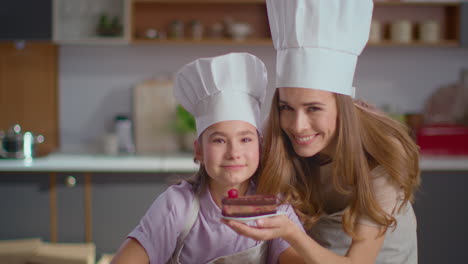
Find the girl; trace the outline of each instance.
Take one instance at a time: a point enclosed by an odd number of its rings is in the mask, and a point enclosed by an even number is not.
[[[117,253],[112,263],[277,263],[280,256],[284,261],[292,251],[283,239],[275,239],[269,242],[261,242],[238,235],[221,222],[221,201],[229,189],[236,188],[241,195],[255,193],[254,179],[259,163],[260,139],[258,130],[260,107],[264,97],[267,79],[265,66],[257,57],[246,53],[236,53],[217,57],[197,60],[183,67],[177,75],[174,91],[174,95],[184,108],[194,115],[196,121],[198,138],[195,144],[195,158],[200,164],[200,168],[193,178],[170,187],[158,197],[139,224],[130,234]],[[279,210],[286,211],[291,220],[301,229],[301,224],[291,208],[283,205]]]
[[[279,216],[256,221],[259,228],[254,228],[230,221],[225,222],[239,233],[258,240],[284,238],[309,263],[417,263],[416,220],[411,203],[415,190],[419,184],[418,149],[402,125],[361,101],[353,101],[354,91],[352,82],[357,59],[368,39],[372,10],[372,0],[267,0],[267,4],[270,26],[277,54],[277,87],[272,104],[268,124],[262,170],[259,177],[258,191],[264,193],[283,193],[303,221],[308,234],[304,233],[286,218]]]

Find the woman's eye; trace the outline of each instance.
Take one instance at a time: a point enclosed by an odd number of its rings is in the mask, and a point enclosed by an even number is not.
[[[322,110],[320,107],[312,106],[310,108],[309,106],[307,110],[310,112],[314,112]]]
[[[279,105],[279,111],[288,110],[292,110],[290,109],[292,108],[287,105]]]
[[[252,138],[242,138],[242,142],[246,143],[247,142],[251,142],[252,140]]]

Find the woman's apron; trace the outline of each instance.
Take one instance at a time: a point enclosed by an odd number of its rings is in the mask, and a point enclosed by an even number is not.
[[[242,263],[249,264],[266,263],[267,256],[268,252],[268,245],[266,241],[262,241],[257,245],[253,247],[243,251],[235,253],[231,255],[219,257],[207,263],[210,264],[227,264]],[[188,234],[192,228],[198,216],[200,209],[200,204],[198,196],[195,196],[192,206],[192,210],[190,215],[185,225],[184,230],[179,237],[177,243],[176,248],[172,257],[167,264],[180,264],[179,258],[184,246],[184,241]]]
[[[382,247],[377,257],[376,264],[417,264],[417,246],[416,219],[411,203],[407,203],[398,214],[394,215],[397,225],[395,229],[391,227],[387,229]],[[323,216],[307,233],[321,245],[331,250],[338,255],[344,256],[347,252],[352,242],[352,238],[344,232],[342,224],[342,218],[344,210],[332,214]]]

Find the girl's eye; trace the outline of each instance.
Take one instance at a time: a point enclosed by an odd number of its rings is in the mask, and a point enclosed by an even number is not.
[[[215,140],[214,138],[212,142],[215,143],[225,143],[225,140],[220,138],[216,138]]]
[[[288,110],[292,110],[292,108],[290,106],[282,104],[283,105],[279,105],[279,111]]]

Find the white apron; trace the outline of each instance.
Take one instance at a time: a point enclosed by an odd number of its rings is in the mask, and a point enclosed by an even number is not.
[[[377,257],[376,264],[417,264],[417,249],[416,218],[412,207],[410,202],[402,208],[400,213],[394,216],[397,221],[397,228],[388,228],[385,237],[383,245]],[[343,256],[347,253],[352,241],[351,237],[344,232],[342,225],[342,218],[344,210],[332,214],[323,216],[307,233],[320,244],[337,254]]]
[[[209,262],[209,264],[233,264],[237,263],[250,264],[257,264],[266,263],[267,255],[268,244],[266,241],[262,241],[261,243],[253,247],[248,249],[231,255],[219,257]],[[183,249],[184,245],[184,241],[186,237],[192,228],[197,218],[198,214],[200,210],[200,204],[198,196],[195,196],[193,203],[191,214],[188,219],[185,226],[184,230],[179,237],[177,243],[176,248],[172,257],[168,262],[168,264],[180,264],[179,257]]]

